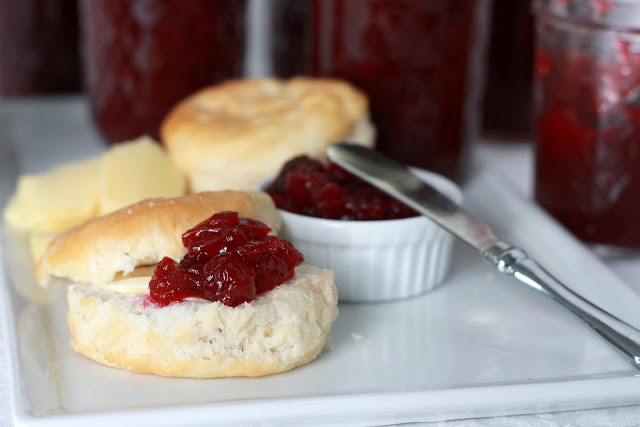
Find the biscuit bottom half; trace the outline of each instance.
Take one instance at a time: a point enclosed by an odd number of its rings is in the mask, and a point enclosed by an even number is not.
[[[70,344],[74,351],[103,364],[137,372],[151,373],[164,376],[202,378],[241,376],[259,376],[286,371],[314,360],[323,349],[330,335],[331,326],[338,314],[336,289],[332,272],[312,266],[304,265],[297,268],[294,278],[248,303],[233,307],[202,300],[191,300],[162,307],[145,303],[146,296],[129,293],[116,293],[93,286],[72,285],[68,291],[69,311],[67,321],[72,337]]]

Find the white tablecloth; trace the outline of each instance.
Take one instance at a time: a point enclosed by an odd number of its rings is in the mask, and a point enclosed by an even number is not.
[[[91,125],[83,100],[78,98],[54,98],[45,100],[0,101],[0,205],[4,204],[4,199],[14,185],[12,177],[17,169],[35,173],[45,166],[37,159],[47,159],[48,163],[86,157],[101,150],[99,139]],[[442,427],[517,426],[640,426],[640,401],[638,406],[599,409],[571,412],[551,413],[442,422],[431,424]],[[532,168],[532,154],[530,143],[484,143],[477,144],[475,161],[490,164],[507,178],[523,194],[531,196]],[[11,426],[8,381],[8,367],[4,352],[6,344],[3,324],[0,333],[0,378],[0,427]],[[640,294],[640,259],[628,259],[608,260],[607,264]],[[59,149],[61,141],[73,149],[63,151]],[[3,268],[0,263],[0,274],[4,276]],[[38,156],[30,155],[37,150]],[[11,160],[17,158],[17,165]],[[5,320],[0,316],[0,323]],[[0,298],[4,297],[0,291]]]

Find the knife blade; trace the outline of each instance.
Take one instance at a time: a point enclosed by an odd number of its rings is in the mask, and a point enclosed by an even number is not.
[[[627,323],[587,300],[554,277],[536,261],[528,256],[523,250],[498,238],[488,226],[472,214],[430,185],[420,180],[404,165],[376,151],[358,145],[346,143],[337,143],[327,148],[327,157],[334,163],[419,212],[447,230],[478,251],[484,260],[502,274],[510,275],[531,288],[546,295],[566,308],[583,321],[621,353],[631,364],[640,369],[640,331]]]

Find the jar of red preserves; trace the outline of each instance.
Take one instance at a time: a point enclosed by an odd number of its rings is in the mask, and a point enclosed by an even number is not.
[[[504,141],[529,141],[531,132],[533,67],[534,49],[534,23],[529,0],[493,0],[493,10],[488,53],[486,85],[483,106],[483,130],[487,136]]]
[[[78,41],[78,16],[76,0],[0,0],[0,95],[11,96],[68,93],[81,91],[81,71]]]
[[[570,0],[539,0],[534,5],[537,21],[537,49],[535,65],[535,125],[536,139],[535,196],[537,201],[578,237],[589,243],[628,248],[640,249],[640,126],[640,2],[625,0],[598,1]]]
[[[314,0],[312,12],[313,25],[312,38],[312,72],[317,75],[345,78],[366,92],[370,98],[372,118],[377,128],[377,148],[400,161],[437,172],[459,180],[465,168],[469,142],[476,135],[481,71],[489,1],[478,0]]]
[[[97,128],[108,142],[119,142],[147,134],[157,138],[159,124],[171,107],[184,97],[204,86],[242,75],[245,50],[245,22],[246,0],[80,0],[84,43],[86,87]]]

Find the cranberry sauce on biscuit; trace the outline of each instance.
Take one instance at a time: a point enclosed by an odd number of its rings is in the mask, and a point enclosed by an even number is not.
[[[253,300],[259,295],[272,289],[293,277],[295,267],[303,262],[303,257],[290,242],[268,234],[272,230],[260,221],[242,217],[236,212],[227,211],[216,214],[182,234],[182,241],[188,252],[179,263],[168,257],[163,258],[157,266],[149,284],[151,301],[157,305],[164,306],[192,297],[215,301],[233,307]]]

